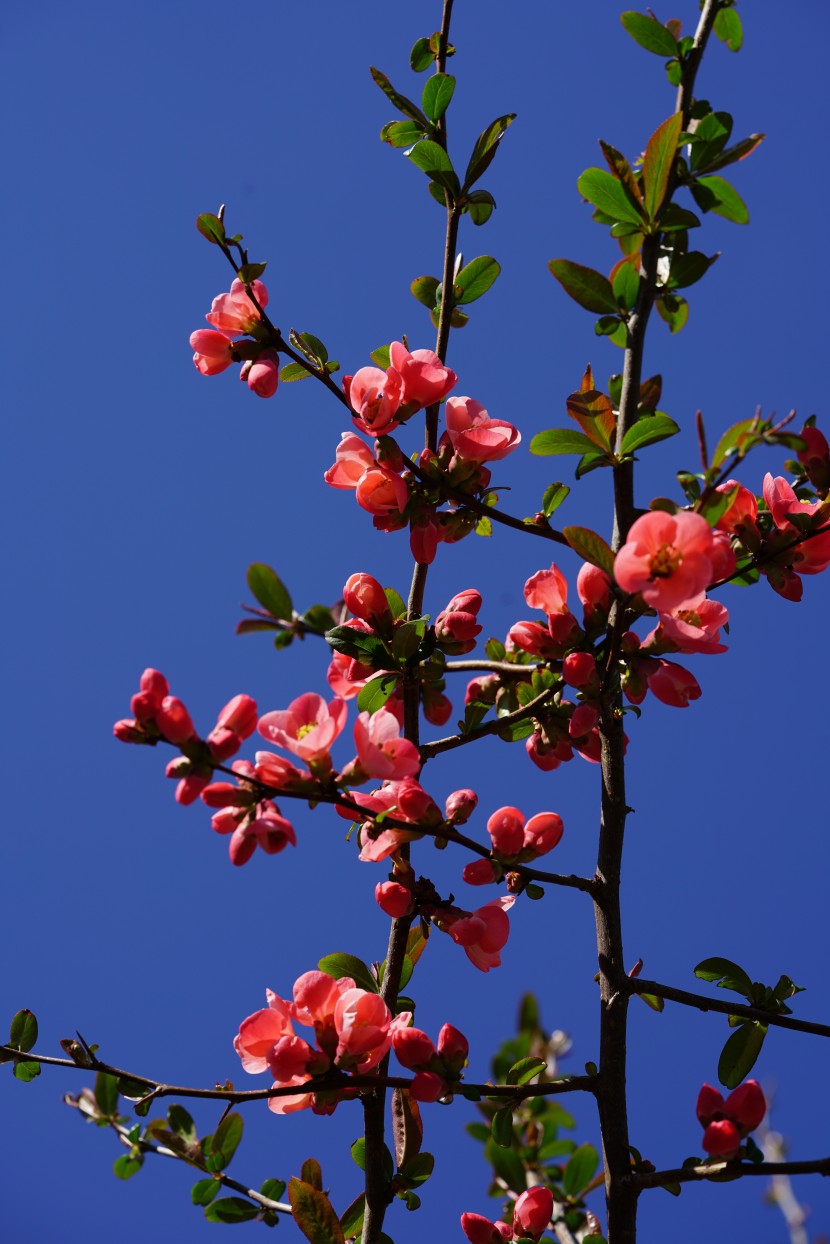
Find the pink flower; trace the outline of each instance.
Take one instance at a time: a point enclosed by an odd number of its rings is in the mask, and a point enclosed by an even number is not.
[[[687,707],[690,701],[700,698],[702,693],[699,685],[693,675],[682,667],[674,663],[662,660],[649,663],[646,669],[646,676],[649,688],[658,700],[667,705],[677,707]]]
[[[479,858],[466,864],[462,872],[462,878],[464,882],[472,886],[487,885],[499,880],[502,871],[491,859]]]
[[[196,330],[190,337],[190,346],[194,349],[193,362],[197,369],[202,375],[209,376],[219,374],[228,368],[232,362],[233,343],[226,334],[212,330]]]
[[[395,853],[401,845],[421,836],[414,826],[412,831],[403,829],[377,827],[371,817],[362,823],[358,832],[358,838],[361,848],[359,859],[363,862],[378,862]],[[385,782],[382,787],[369,794],[351,791],[351,800],[370,813],[390,812],[397,820],[406,820],[399,806],[399,794],[402,782]],[[356,819],[353,811],[341,805],[335,805],[339,814],[350,821]]]
[[[760,1125],[766,1112],[766,1102],[758,1081],[748,1080],[733,1091],[725,1101],[718,1090],[707,1084],[702,1085],[698,1098],[696,1110],[698,1119],[705,1129],[702,1144],[707,1153],[727,1159],[737,1155],[741,1140]]]
[[[162,704],[163,700],[169,693],[169,687],[168,682],[164,675],[152,668],[148,668],[143,673],[140,680],[140,688],[138,693],[131,698],[131,711],[139,722],[153,721]]]
[[[736,489],[733,499],[716,524],[717,529],[727,533],[740,536],[750,529],[755,528],[758,506],[755,494],[735,480],[729,480],[717,487],[716,492],[726,495]]]
[[[541,610],[549,616],[564,612],[567,606],[568,587],[565,577],[554,563],[549,569],[538,571],[525,582],[524,597],[529,607]]]
[[[390,344],[390,364],[399,373],[402,383],[402,403],[408,407],[410,412],[441,402],[457,381],[457,375],[444,365],[439,356],[430,350],[417,350],[411,353],[398,341]]]
[[[376,460],[371,450],[360,437],[350,432],[342,432],[341,441],[337,448],[335,462],[324,474],[325,481],[331,486],[342,489],[355,488],[365,471],[376,465]]]
[[[453,449],[461,458],[478,463],[501,460],[516,448],[522,439],[518,430],[508,422],[491,418],[483,406],[469,397],[448,398],[445,409],[446,413],[447,435]]]
[[[379,436],[389,433],[399,426],[401,420],[395,417],[401,404],[402,396],[402,377],[392,366],[384,372],[376,367],[363,367],[353,376],[345,376],[343,380],[344,392],[353,412],[354,421],[360,430],[370,435]]]
[[[553,1212],[553,1196],[551,1191],[547,1188],[538,1185],[527,1190],[519,1196],[515,1203],[513,1217],[513,1231],[515,1236],[523,1236],[537,1241],[547,1227]]]
[[[545,658],[555,658],[561,656],[562,650],[562,644],[553,638],[549,630],[540,623],[534,621],[522,620],[511,626],[507,637],[508,641],[517,647],[533,655]]]
[[[643,642],[643,647],[665,651],[714,654],[726,651],[728,646],[720,642],[720,628],[728,623],[728,612],[725,607],[702,594],[685,602],[681,606],[668,613],[661,613],[658,627],[649,634]]]
[[[763,495],[777,528],[795,538],[800,534],[797,527],[788,519],[791,514],[813,515],[820,507],[822,503],[818,501],[812,503],[799,500],[792,488],[782,476],[774,478],[768,473],[765,477],[763,485]],[[830,530],[791,549],[788,556],[794,570],[799,574],[818,574],[830,565]]]
[[[277,351],[272,349],[267,349],[260,352],[256,359],[245,364],[240,372],[240,379],[245,380],[252,391],[262,398],[268,398],[274,395],[278,387],[279,375],[279,355]]]
[[[155,721],[161,735],[170,743],[179,744],[195,737],[196,732],[188,712],[182,701],[169,695],[164,697],[160,707],[155,714]]]
[[[472,1213],[465,1213],[460,1216],[462,1229],[470,1244],[502,1244],[513,1239],[512,1227],[503,1222],[495,1223],[481,1215]]]
[[[439,529],[430,518],[417,521],[413,521],[410,528],[410,548],[414,558],[420,565],[431,565],[435,557],[439,540]]]
[[[378,905],[385,914],[394,919],[399,919],[412,914],[415,909],[415,903],[411,891],[399,882],[391,881],[377,883],[375,890],[375,898]]]
[[[798,452],[797,456],[810,481],[817,490],[824,495],[830,487],[830,447],[823,433],[816,427],[812,425],[805,425],[799,434],[806,443],[805,450]]]
[[[414,1027],[407,1027],[396,1032],[393,1039],[393,1045],[395,1056],[404,1068],[411,1070],[426,1069],[437,1053],[436,1049],[432,1041],[425,1032]]]
[[[248,296],[245,286],[240,280],[234,279],[229,293],[220,295],[213,299],[211,312],[206,315],[207,321],[222,333],[232,337],[250,333],[254,327],[260,323],[260,314]],[[260,281],[253,281],[249,287],[262,308],[268,304],[268,290]]]
[[[557,845],[563,836],[564,828],[561,817],[551,812],[544,812],[531,817],[524,827],[524,841],[523,846],[525,851],[532,850],[537,857],[547,853]]]
[[[449,934],[456,943],[462,946],[473,965],[485,972],[501,964],[500,951],[506,943],[509,935],[509,920],[506,913],[515,901],[515,896],[511,895],[497,899],[468,915],[454,920],[448,929]]]
[[[475,792],[469,789],[463,789],[450,793],[445,802],[445,811],[447,820],[456,825],[466,823],[478,804],[478,798]]]
[[[237,752],[243,741],[253,734],[257,721],[257,703],[249,696],[241,694],[235,697],[220,711],[215,728],[208,734],[206,741],[214,760],[221,763]]]
[[[357,988],[352,988],[343,993],[335,1006],[334,1023],[338,1038],[336,1062],[339,1067],[364,1072],[371,1070],[378,1065],[391,1046],[394,1033],[411,1022],[411,1012],[402,1012],[393,1018],[387,1006],[379,995]]]
[[[477,616],[482,604],[481,594],[471,588],[456,595],[438,615],[435,622],[436,640],[444,650],[451,654],[461,654],[471,651],[475,646],[475,637],[480,634],[482,628],[477,622]]]
[[[452,703],[446,695],[438,689],[428,685],[422,684],[421,692],[424,715],[427,721],[436,726],[444,726],[452,714]]]
[[[233,1041],[234,1048],[241,1059],[244,1070],[252,1074],[262,1073],[268,1069],[267,1057],[274,1044],[285,1035],[294,1035],[288,1004],[268,989],[266,996],[269,1004],[268,1008],[256,1012],[241,1023],[238,1035]]]
[[[328,706],[320,696],[313,693],[305,693],[293,701],[287,710],[278,710],[267,713],[258,721],[258,732],[267,740],[298,756],[309,764],[328,761],[331,745],[344,728],[348,711],[346,702],[336,698]]]
[[[393,713],[384,708],[371,715],[367,712],[360,713],[353,732],[361,771],[367,776],[389,779],[399,779],[416,774],[420,768],[420,759],[418,748],[410,741],[400,737],[400,725]]]
[[[409,491],[405,482],[400,476],[385,468],[378,466],[373,466],[365,471],[356,485],[356,499],[361,507],[371,514],[381,517],[402,514],[409,499]]]
[[[307,769],[300,770],[285,758],[265,751],[257,751],[255,755],[255,762],[254,776],[266,786],[289,793],[314,794],[317,789],[317,781]],[[234,763],[235,768],[239,762]]]
[[[591,695],[597,695],[600,690],[600,681],[595,657],[591,653],[583,652],[572,652],[565,657],[563,663],[563,678],[566,683],[574,688],[582,690]]]
[[[616,556],[614,572],[618,585],[628,593],[641,593],[646,604],[663,612],[667,612],[700,595],[714,578],[713,563],[715,553],[712,529],[700,515],[683,512],[673,515],[653,510],[637,519],[630,530],[625,544]]]
[[[487,823],[487,829],[493,845],[493,849],[501,855],[510,856],[516,855],[521,851],[524,840],[524,816],[519,810],[513,807],[502,807],[491,815]]]
[[[350,576],[343,588],[343,598],[347,607],[355,617],[368,623],[376,622],[391,624],[392,619],[391,610],[384,590],[380,583],[370,575],[358,572]]]

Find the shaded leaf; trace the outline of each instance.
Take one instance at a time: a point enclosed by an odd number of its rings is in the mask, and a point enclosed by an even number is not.
[[[411,100],[397,92],[386,75],[375,67],[371,67],[370,72],[373,79],[394,106],[405,115],[422,124],[425,130],[429,128],[429,122],[420,109]]]
[[[740,1024],[728,1039],[721,1053],[718,1065],[718,1078],[723,1085],[731,1090],[737,1087],[746,1077],[754,1066],[763,1045],[767,1030],[765,1025],[754,1022]]]
[[[619,310],[618,303],[611,285],[607,278],[597,271],[564,259],[553,259],[548,265],[550,271],[564,289],[579,305],[594,313],[615,312]]]
[[[667,293],[654,303],[659,316],[669,327],[672,334],[681,331],[688,319],[689,310],[688,303],[683,297]]]
[[[281,382],[289,383],[310,377],[312,373],[300,363],[291,362],[280,369],[279,378]]]
[[[692,251],[684,254],[676,254],[672,260],[668,285],[669,289],[685,288],[697,282],[720,256],[719,252],[710,257],[698,251]]]
[[[113,1165],[113,1171],[117,1178],[121,1180],[128,1180],[140,1170],[144,1161],[141,1156],[134,1156],[131,1154],[124,1154],[116,1159]]]
[[[752,985],[752,981],[746,972],[736,964],[728,959],[716,956],[708,958],[700,962],[694,969],[694,973],[697,978],[710,982],[718,982],[718,987],[733,990],[748,998]]]
[[[609,575],[613,575],[614,559],[614,554],[609,546],[601,536],[592,530],[578,526],[570,526],[563,529],[563,534],[571,548],[586,561],[606,571]]]
[[[512,1146],[514,1136],[513,1129],[513,1113],[511,1105],[497,1110],[492,1119],[491,1130],[492,1139],[498,1147],[507,1149]]]
[[[463,210],[467,211],[474,225],[480,226],[486,223],[496,206],[495,199],[489,191],[482,189],[471,191],[466,197],[466,202]]]
[[[735,223],[744,224],[749,223],[749,212],[745,203],[733,186],[720,176],[704,176],[691,184],[692,194],[701,210],[713,212]]]
[[[222,244],[225,240],[225,231],[224,226],[217,216],[207,213],[198,216],[196,222],[198,231],[210,242],[214,244]]]
[[[474,146],[464,177],[464,189],[468,188],[482,176],[494,158],[500,142],[509,126],[515,118],[515,114],[506,114],[495,119],[479,136]]]
[[[545,1060],[537,1056],[528,1056],[513,1064],[507,1073],[506,1083],[512,1085],[522,1085],[526,1084],[546,1068],[547,1064]]]
[[[354,980],[356,986],[373,993],[378,993],[378,985],[369,968],[364,962],[355,956],[342,952],[336,952],[325,956],[318,963],[318,969],[335,979],[340,979],[348,977]]]
[[[714,160],[708,166],[708,171],[713,171],[744,159],[754,151],[765,138],[765,134],[754,134],[726,149]]]
[[[212,1202],[205,1209],[205,1219],[210,1222],[231,1224],[250,1221],[257,1217],[260,1211],[260,1207],[239,1197],[226,1197]]]
[[[362,1230],[365,1213],[365,1193],[360,1193],[340,1217],[340,1223],[344,1236],[348,1239],[358,1236]]]
[[[220,1180],[216,1179],[203,1179],[196,1183],[191,1190],[191,1199],[193,1204],[201,1206],[207,1206],[213,1201],[222,1186]]]
[[[244,1124],[242,1116],[235,1111],[225,1116],[213,1135],[210,1142],[210,1154],[214,1161],[213,1170],[224,1169],[231,1161],[242,1138]]]
[[[459,304],[467,304],[478,299],[489,290],[497,278],[501,270],[497,261],[489,256],[482,256],[474,259],[457,273],[454,282],[454,300]]]
[[[441,283],[437,278],[429,276],[421,276],[412,282],[410,288],[411,292],[416,299],[430,310],[436,305],[436,295]]]
[[[111,1117],[117,1113],[118,1103],[118,1082],[116,1077],[107,1073],[100,1072],[96,1075],[94,1091],[97,1106],[102,1115]]]
[[[22,1009],[15,1014],[10,1025],[10,1031],[9,1044],[24,1052],[29,1052],[36,1042],[38,1035],[38,1026],[35,1014],[28,1009]]]
[[[360,691],[357,698],[358,711],[373,714],[384,706],[394,691],[398,680],[396,674],[385,674],[380,677],[372,678]]]
[[[313,1244],[345,1244],[345,1238],[337,1216],[327,1196],[322,1192],[301,1180],[293,1178],[289,1181],[288,1194],[293,1212],[294,1221],[306,1238]]]
[[[637,203],[642,203],[642,195],[638,181],[629,163],[621,153],[609,144],[600,139],[600,145],[612,175],[622,182],[632,200]]]
[[[591,1144],[585,1144],[576,1149],[566,1165],[563,1177],[563,1187],[567,1195],[574,1198],[578,1197],[591,1181],[599,1165],[599,1157],[596,1149]]]

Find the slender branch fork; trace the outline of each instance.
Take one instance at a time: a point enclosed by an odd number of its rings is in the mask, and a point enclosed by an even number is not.
[[[830,1025],[800,1019],[725,999],[714,998],[669,986],[639,977],[635,978],[625,977],[619,984],[622,991],[634,994],[649,994],[705,1012],[709,1011],[738,1016],[764,1024],[830,1038]]]

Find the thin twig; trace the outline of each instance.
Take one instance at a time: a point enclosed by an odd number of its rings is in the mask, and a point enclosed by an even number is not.
[[[618,982],[624,992],[636,994],[652,994],[673,1002],[700,1010],[738,1016],[767,1025],[780,1027],[830,1038],[830,1025],[818,1023],[768,1011],[757,1007],[724,999],[714,998],[665,985],[659,982],[645,979],[641,977],[632,978],[626,977]]]

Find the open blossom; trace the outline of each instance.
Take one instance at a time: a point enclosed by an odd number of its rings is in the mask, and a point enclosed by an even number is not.
[[[398,474],[384,467],[373,466],[366,470],[357,482],[355,495],[359,505],[374,516],[383,517],[390,515],[401,515],[409,499],[409,491],[406,483]]]
[[[702,595],[692,598],[670,612],[660,614],[659,624],[643,641],[643,648],[684,653],[716,654],[727,651],[727,646],[720,641],[720,628],[728,623],[728,611],[723,605]]]
[[[328,706],[321,696],[308,692],[293,701],[286,710],[277,710],[265,713],[258,723],[259,733],[268,741],[293,753],[309,764],[328,760],[331,745],[344,728],[348,711],[346,701],[335,698]]]
[[[513,894],[493,901],[466,915],[452,915],[447,921],[441,921],[454,941],[461,946],[474,966],[485,972],[501,964],[500,952],[508,940],[509,932],[509,920],[506,913],[516,900]]]
[[[260,314],[249,297],[243,282],[235,278],[228,293],[220,295],[213,299],[211,311],[205,317],[215,328],[229,336],[237,336],[249,333],[260,321]],[[251,283],[250,288],[259,305],[264,308],[268,302],[268,292],[265,285],[258,280]]]
[[[410,413],[421,408],[440,402],[457,382],[457,375],[443,363],[438,355],[426,349],[409,352],[401,342],[396,341],[390,344],[390,364],[401,377],[402,387],[401,400]]]
[[[716,523],[716,529],[740,536],[755,528],[758,507],[756,495],[736,480],[728,480],[724,483],[717,486],[716,491],[722,494],[734,493],[732,501]]]
[[[394,1018],[379,995],[356,987],[351,978],[335,980],[318,971],[311,971],[300,977],[293,988],[294,1002],[290,1003],[267,990],[268,1007],[244,1019],[233,1044],[247,1072],[258,1073],[269,1069],[275,1078],[274,1088],[306,1085],[311,1077],[324,1073],[333,1065],[343,1071],[365,1072],[377,1066],[390,1048],[395,1032],[411,1023],[411,1012],[404,1012]],[[313,1091],[270,1098],[268,1104],[273,1113],[284,1114],[310,1107],[318,1113],[330,1113],[337,1102],[317,1098]],[[316,1044],[299,1037],[294,1030],[295,1023],[312,1028]]]
[[[715,577],[715,544],[712,531],[705,519],[696,514],[683,512],[671,515],[661,511],[652,511],[638,518],[630,529],[625,544],[616,556],[614,574],[618,584],[627,593],[641,593],[646,604],[662,612],[667,612],[700,595]]]
[[[522,437],[515,426],[506,421],[491,418],[488,412],[480,403],[469,397],[454,397],[447,400],[445,409],[447,430],[446,434],[454,451],[462,458],[472,462],[481,463],[503,459],[519,445]]]
[[[655,660],[645,665],[645,675],[649,688],[658,700],[669,706],[678,707],[687,707],[690,701],[699,699],[702,693],[699,684],[692,674],[684,668],[674,663],[663,660]]]
[[[707,1084],[702,1085],[698,1098],[696,1112],[699,1121],[705,1129],[702,1144],[705,1151],[712,1156],[728,1159],[737,1155],[742,1140],[761,1123],[766,1112],[766,1103],[763,1092],[757,1081],[747,1080],[732,1092],[725,1100],[718,1090]]]
[[[342,489],[354,488],[366,470],[376,465],[376,459],[368,445],[356,434],[344,431],[336,451],[335,462],[324,474],[325,481],[331,486]]]
[[[381,787],[368,794],[352,790],[350,799],[371,814],[388,812],[397,820],[413,823],[413,830],[375,825],[374,819],[368,817],[358,829],[358,840],[361,846],[359,859],[363,862],[378,862],[394,854],[400,846],[422,836],[416,827],[420,824],[441,824],[442,818],[433,800],[414,778],[409,777],[399,781],[385,781]],[[354,811],[341,805],[335,805],[338,813],[348,820],[355,820]]]
[[[763,485],[763,495],[777,528],[795,538],[800,534],[797,527],[789,519],[790,514],[813,515],[823,503],[801,501],[787,481],[782,477],[773,478],[769,472],[765,477]],[[792,548],[787,555],[793,569],[798,575],[820,573],[830,565],[830,529]]]
[[[345,376],[343,380],[344,392],[353,412],[354,422],[361,431],[374,436],[385,435],[399,426],[401,420],[396,417],[402,398],[402,379],[399,373],[392,367],[384,371],[376,367],[363,367],[352,376]]]
[[[567,606],[568,587],[565,577],[555,564],[551,564],[550,568],[538,571],[526,581],[524,589],[525,600],[530,607],[541,610],[548,616],[549,622],[548,627],[550,635],[559,643],[566,643],[578,629],[576,621]]]
[[[227,335],[218,331],[201,329],[190,334],[190,346],[194,349],[193,363],[202,375],[211,376],[219,374],[228,368],[232,362],[233,343]]]
[[[360,713],[355,724],[354,736],[359,766],[365,776],[394,780],[412,776],[418,772],[421,763],[418,749],[415,744],[400,735],[400,724],[396,716],[385,707],[372,714],[366,712]]]

